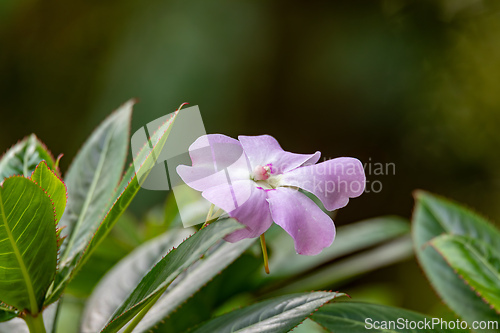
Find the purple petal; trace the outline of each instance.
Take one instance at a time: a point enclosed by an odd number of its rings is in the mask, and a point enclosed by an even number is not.
[[[238,230],[225,237],[226,241],[235,242],[247,238],[252,238],[260,236],[263,233],[271,226],[272,220],[267,200],[266,202],[267,195],[265,190],[256,187],[254,182],[249,180],[242,180],[229,184],[225,184],[210,188],[202,192],[203,197],[212,203],[226,211],[231,216],[247,227],[247,228]]]
[[[179,165],[176,170],[179,175],[186,184],[196,190],[201,191],[214,186],[222,184],[226,184],[230,181],[234,181],[242,179],[249,179],[251,171],[249,163],[240,143],[235,139],[219,134],[212,134],[199,137],[189,148],[189,152],[192,162],[192,166]]]
[[[280,187],[275,190],[267,191],[273,221],[283,228],[294,240],[296,253],[304,255],[315,255],[320,253],[322,249],[331,245],[335,237],[335,228],[333,222],[330,217],[323,212],[315,203],[304,194],[292,189]]]
[[[268,135],[262,135],[260,136],[239,136],[238,138],[244,150],[250,161],[252,169],[259,165],[263,166],[271,164],[273,169],[272,173],[279,174],[292,170],[300,166],[314,164],[320,159],[320,151],[313,154],[297,154],[284,151],[279,144],[276,139]]]
[[[362,194],[365,188],[365,176],[363,166],[358,159],[345,157],[341,157],[323,162],[315,165],[305,166],[291,171],[283,175],[281,179],[281,185],[295,186],[312,193],[321,200],[327,210],[333,210],[341,208],[347,205],[350,198],[358,197]]]

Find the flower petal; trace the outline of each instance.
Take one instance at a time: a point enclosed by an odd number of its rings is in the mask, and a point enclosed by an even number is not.
[[[281,185],[295,186],[312,193],[321,200],[327,210],[333,210],[341,208],[347,205],[350,198],[358,197],[362,194],[365,188],[365,175],[363,166],[358,159],[345,157],[341,157],[323,162],[315,165],[306,166],[295,169],[283,175],[280,181]]]
[[[304,194],[292,189],[281,187],[267,192],[272,217],[275,223],[282,227],[294,240],[296,253],[304,255],[315,255],[320,253],[322,249],[331,245],[335,236],[335,228],[333,222],[330,217],[326,214],[310,199]]]
[[[251,172],[250,165],[240,143],[236,140],[227,136],[218,134],[212,134],[199,137],[189,148],[189,152],[192,162],[192,166],[180,165],[176,169],[178,174],[186,184],[196,190],[201,191],[211,187],[242,179],[249,179]]]
[[[239,136],[238,138],[244,150],[250,161],[252,169],[259,165],[263,166],[265,165],[272,164],[272,174],[281,174],[303,165],[308,165],[316,163],[319,159],[321,154],[317,152],[313,154],[297,154],[284,151],[279,144],[276,139],[268,135],[263,135],[259,136]]]
[[[254,181],[244,180],[236,181],[231,184],[224,184],[207,189],[202,193],[203,197],[212,203],[226,211],[231,216],[247,227],[247,228],[238,230],[225,237],[226,241],[235,242],[247,238],[252,238],[260,236],[263,233],[271,226],[272,220],[267,200],[266,202],[267,195],[265,190],[256,187]]]

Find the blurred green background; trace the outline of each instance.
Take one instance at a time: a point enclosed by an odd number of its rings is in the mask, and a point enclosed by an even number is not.
[[[366,193],[337,214],[337,226],[388,213],[410,218],[413,204],[412,190],[422,188],[465,203],[493,220],[498,220],[500,213],[500,92],[500,4],[495,1],[467,0],[415,1],[407,0],[367,1],[200,1],[76,0],[72,1],[2,0],[0,6],[0,108],[3,126],[0,132],[0,150],[4,151],[18,140],[33,132],[56,154],[65,153],[61,166],[64,171],[85,139],[108,113],[133,96],[141,101],[135,108],[132,131],[161,116],[173,111],[183,102],[199,105],[208,133],[222,133],[232,136],[266,134],[274,135],[286,150],[305,153],[320,150],[324,157],[354,156],[366,163],[395,163],[395,174],[382,175],[368,174],[368,181],[380,181],[383,185],[381,193]],[[356,293],[419,311],[440,313],[439,302],[413,260],[383,269],[338,288],[356,297]],[[155,204],[163,201],[166,194],[143,191],[131,208],[138,218]]]

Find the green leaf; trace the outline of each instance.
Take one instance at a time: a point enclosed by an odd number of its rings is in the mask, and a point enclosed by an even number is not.
[[[416,253],[420,264],[434,288],[448,306],[456,313],[469,322],[485,320],[498,320],[498,315],[495,310],[473,291],[436,250],[429,244],[433,239],[445,234],[469,237],[479,240],[489,245],[496,252],[500,252],[500,233],[487,221],[473,212],[447,200],[424,192],[417,192],[416,197],[416,205],[413,218],[413,236]],[[481,332],[490,332],[486,330]]]
[[[31,180],[40,186],[46,193],[51,199],[55,209],[56,215],[56,224],[60,219],[64,212],[66,206],[67,198],[67,192],[66,187],[64,183],[54,172],[50,170],[46,162],[42,161],[36,168],[31,176]]]
[[[480,240],[462,236],[443,235],[435,238],[431,242],[432,246],[440,253],[453,270],[454,269],[465,282],[477,292],[490,305],[500,313],[500,254],[494,250],[491,246]]]
[[[55,166],[55,160],[44,144],[33,134],[19,142],[9,149],[0,160],[0,182],[6,178],[15,175],[22,175],[28,178],[43,159],[47,164],[50,169],[54,170]]]
[[[180,274],[198,260],[207,250],[224,237],[230,233],[244,227],[233,219],[224,219],[211,224],[207,227],[200,230],[181,244],[167,255],[160,261],[155,266],[141,281],[135,289],[115,312],[102,331],[107,333],[116,332],[130,320],[155,297],[162,293],[167,286]]]
[[[13,177],[5,180],[0,191],[0,255],[1,259],[0,272],[0,293],[1,301],[20,310],[27,310],[36,315],[41,310],[47,289],[52,281],[56,272],[57,250],[56,230],[54,216],[54,208],[50,199],[40,187],[28,179],[21,177]]]
[[[330,332],[338,332],[361,333],[367,332],[380,333],[412,333],[431,332],[435,333],[456,332],[468,332],[470,331],[457,328],[453,329],[441,329],[441,325],[436,323],[441,319],[435,319],[433,327],[433,318],[427,316],[419,313],[399,308],[375,304],[348,302],[340,302],[325,305],[310,317],[310,318],[325,328]],[[420,328],[415,328],[409,325],[420,325]],[[406,324],[405,320],[409,321]]]
[[[294,294],[278,297],[254,304],[228,313],[215,318],[201,325],[189,333],[211,333],[215,332],[220,333],[252,332],[267,333],[284,333],[288,332],[308,317],[317,309],[333,299],[345,295],[340,293],[330,292],[314,292],[310,293]]]
[[[409,233],[410,229],[409,221],[403,218],[395,216],[385,216],[366,220],[340,227],[337,230],[337,236],[332,246],[323,250],[319,255],[313,256],[301,256],[297,255],[294,247],[293,240],[285,233],[280,230],[279,235],[270,241],[269,245],[272,249],[272,255],[270,258],[270,267],[272,270],[272,278],[300,274],[338,258],[356,252]]]
[[[132,332],[149,332],[163,320],[175,311],[196,292],[229,265],[254,243],[256,239],[245,239],[236,243],[232,243],[221,241],[206,253],[203,258],[194,264],[178,277],[157,302],[148,312]]]
[[[135,158],[134,164],[130,165],[121,182],[118,187],[119,191],[116,194],[113,200],[113,204],[107,213],[104,219],[100,224],[94,236],[88,245],[84,253],[81,264],[83,264],[106,236],[129,205],[141,187],[141,183],[144,182],[155,163],[166,142],[171,130],[174,121],[178,112],[175,112],[173,116],[166,122],[152,135],[151,140],[152,149],[146,144]],[[141,166],[136,169],[134,165]]]
[[[66,227],[65,233],[68,237],[68,241],[63,243],[63,257],[60,263],[65,266],[84,249],[93,234],[96,230],[103,217],[103,213],[111,203],[117,186],[122,178],[122,173],[127,154],[132,109],[134,102],[130,100],[108,117],[91,135],[75,158],[65,177],[65,181],[68,188],[68,201],[67,210],[61,220],[61,225]]]
[[[47,302],[50,303],[56,301],[61,294],[66,284],[70,279],[72,274],[75,274],[88,260],[97,247],[108,234],[129,205],[141,187],[141,183],[144,182],[155,163],[163,148],[170,133],[173,123],[178,112],[176,112],[168,121],[161,125],[159,129],[153,133],[150,139],[151,149],[148,144],[143,147],[135,158],[134,164],[131,164],[117,187],[117,191],[114,194],[106,211],[106,215],[98,223],[95,231],[88,240],[86,244],[81,244],[85,248],[67,266],[57,277],[55,286]],[[139,166],[136,171],[135,166]]]
[[[60,226],[65,228],[62,235],[66,238],[61,246],[61,256],[58,273],[47,303],[55,302],[61,293],[63,288],[69,280],[72,273],[87,245],[92,238],[113,200],[117,186],[122,178],[122,174],[127,154],[130,124],[133,101],[129,101],[108,117],[91,135],[75,158],[65,178],[65,182],[68,189],[68,201],[66,209],[59,223]]]
[[[185,239],[194,233],[194,229],[175,229],[143,244],[128,255],[123,259],[106,274],[95,288],[87,302],[82,320],[82,331],[87,332],[97,332],[104,327],[107,321],[126,299],[143,278],[154,266],[159,261],[171,250],[179,245]]]

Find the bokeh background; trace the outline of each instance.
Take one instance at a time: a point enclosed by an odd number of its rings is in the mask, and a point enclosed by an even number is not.
[[[336,223],[341,225],[385,214],[394,214],[410,218],[413,204],[412,191],[419,188],[434,192],[464,203],[493,220],[500,220],[500,178],[500,5],[497,1],[476,0],[296,1],[234,1],[126,0],[74,1],[2,0],[0,4],[0,150],[4,151],[18,140],[34,132],[56,154],[65,153],[61,168],[65,170],[85,139],[107,114],[133,96],[141,102],[135,106],[132,131],[157,118],[173,111],[183,102],[199,105],[208,133],[222,133],[232,136],[266,134],[274,135],[286,150],[304,153],[320,150],[324,157],[354,156],[366,163],[394,163],[396,172],[382,175],[368,174],[368,180],[381,182],[384,188],[378,193],[366,193],[337,214]],[[385,268],[341,287],[349,293],[373,285],[369,293],[382,302],[434,314],[445,312],[412,258],[403,263]],[[142,193],[132,206],[132,212],[140,222],[142,214],[165,198],[166,193]]]

